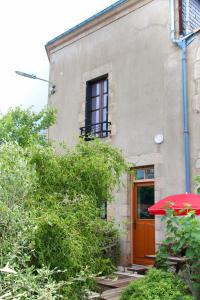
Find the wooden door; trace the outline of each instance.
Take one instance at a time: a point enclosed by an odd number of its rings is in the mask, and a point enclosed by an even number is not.
[[[133,221],[133,264],[143,264],[147,265],[149,264],[153,264],[153,261],[145,256],[155,254],[155,222],[154,217],[148,213],[148,207],[154,204],[154,182],[145,182],[141,183],[135,183],[133,189],[133,209],[132,213]]]

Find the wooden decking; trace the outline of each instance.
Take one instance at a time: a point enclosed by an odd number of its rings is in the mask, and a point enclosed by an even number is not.
[[[133,264],[129,267],[127,267],[128,272],[129,271],[133,271],[131,272],[137,273],[143,275],[149,270],[149,267],[144,265],[139,265]]]
[[[134,264],[136,265],[131,265],[130,267],[126,268],[126,272],[117,272],[115,273],[116,277],[114,279],[104,278],[98,278],[97,281],[100,291],[99,295],[96,293],[88,299],[93,300],[119,300],[121,295],[123,291],[128,285],[131,282],[139,279],[144,277],[144,275],[146,272],[151,266],[138,265]],[[181,258],[169,256],[167,259],[169,263],[174,264],[177,269],[186,261],[186,258]],[[151,258],[155,259],[156,257],[155,255],[151,255]]]
[[[134,269],[134,274],[131,272],[116,272],[115,275],[116,276],[114,279],[104,278],[98,278],[97,281],[100,291],[99,295],[95,294],[88,299],[95,300],[119,300],[123,289],[127,287],[129,283],[135,280],[137,280],[144,277],[143,275],[137,274]]]
[[[109,290],[106,291],[102,294],[100,299],[105,300],[119,300],[119,299],[124,287],[123,288],[121,287],[122,288],[117,288]]]

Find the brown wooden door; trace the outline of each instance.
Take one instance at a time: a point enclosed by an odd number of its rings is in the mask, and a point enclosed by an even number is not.
[[[153,264],[152,260],[146,257],[146,255],[150,255],[155,254],[155,221],[153,216],[148,213],[148,207],[154,204],[154,182],[144,182],[142,183],[135,183],[133,189],[133,209],[132,213],[133,221],[133,263],[138,264],[143,264],[147,265],[149,264]]]

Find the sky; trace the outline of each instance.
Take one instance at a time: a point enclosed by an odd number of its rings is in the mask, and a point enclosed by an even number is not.
[[[96,13],[116,2],[116,0],[55,0],[7,0],[1,1],[0,10],[0,36],[1,40],[0,53],[1,60],[0,79],[1,92],[0,93],[0,113],[4,114],[11,108],[20,105],[25,108],[33,106],[36,112],[47,104],[48,92],[48,84],[42,81],[26,78],[15,74],[15,70],[26,72],[48,80],[49,74],[49,64],[44,45],[50,40],[86,19]]]

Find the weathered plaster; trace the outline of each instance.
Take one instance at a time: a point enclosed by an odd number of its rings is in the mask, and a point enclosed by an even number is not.
[[[103,20],[101,24],[94,24],[95,30],[91,27],[81,34],[81,38],[73,37],[67,37],[71,39],[49,49],[50,65],[50,80],[56,84],[57,90],[55,94],[49,98],[49,104],[58,107],[58,123],[49,130],[49,138],[58,141],[65,141],[69,147],[73,147],[77,141],[80,133],[79,127],[84,126],[86,82],[101,75],[108,74],[109,84],[109,119],[112,123],[110,136],[103,140],[121,149],[131,166],[155,165],[155,201],[171,194],[183,193],[185,180],[184,175],[183,117],[181,81],[181,50],[170,41],[169,6],[169,0],[161,0],[145,1],[149,4],[139,6],[134,10],[133,2],[141,5],[141,1],[130,0],[127,7],[123,11],[118,11],[117,15]],[[199,137],[200,127],[200,61],[199,34],[188,48],[188,102],[191,175],[191,189],[195,190],[194,176],[199,173],[200,159],[200,141]],[[130,213],[131,209],[131,182],[124,178],[125,187],[120,191],[116,191],[114,204],[108,206],[108,212],[109,218],[115,218],[119,225],[125,232],[122,238],[122,252],[124,263],[130,259],[131,239],[130,229],[131,225]],[[163,226],[156,217],[156,242],[160,241],[163,236]],[[164,142],[160,145],[155,145],[154,136],[161,132],[164,136]]]

